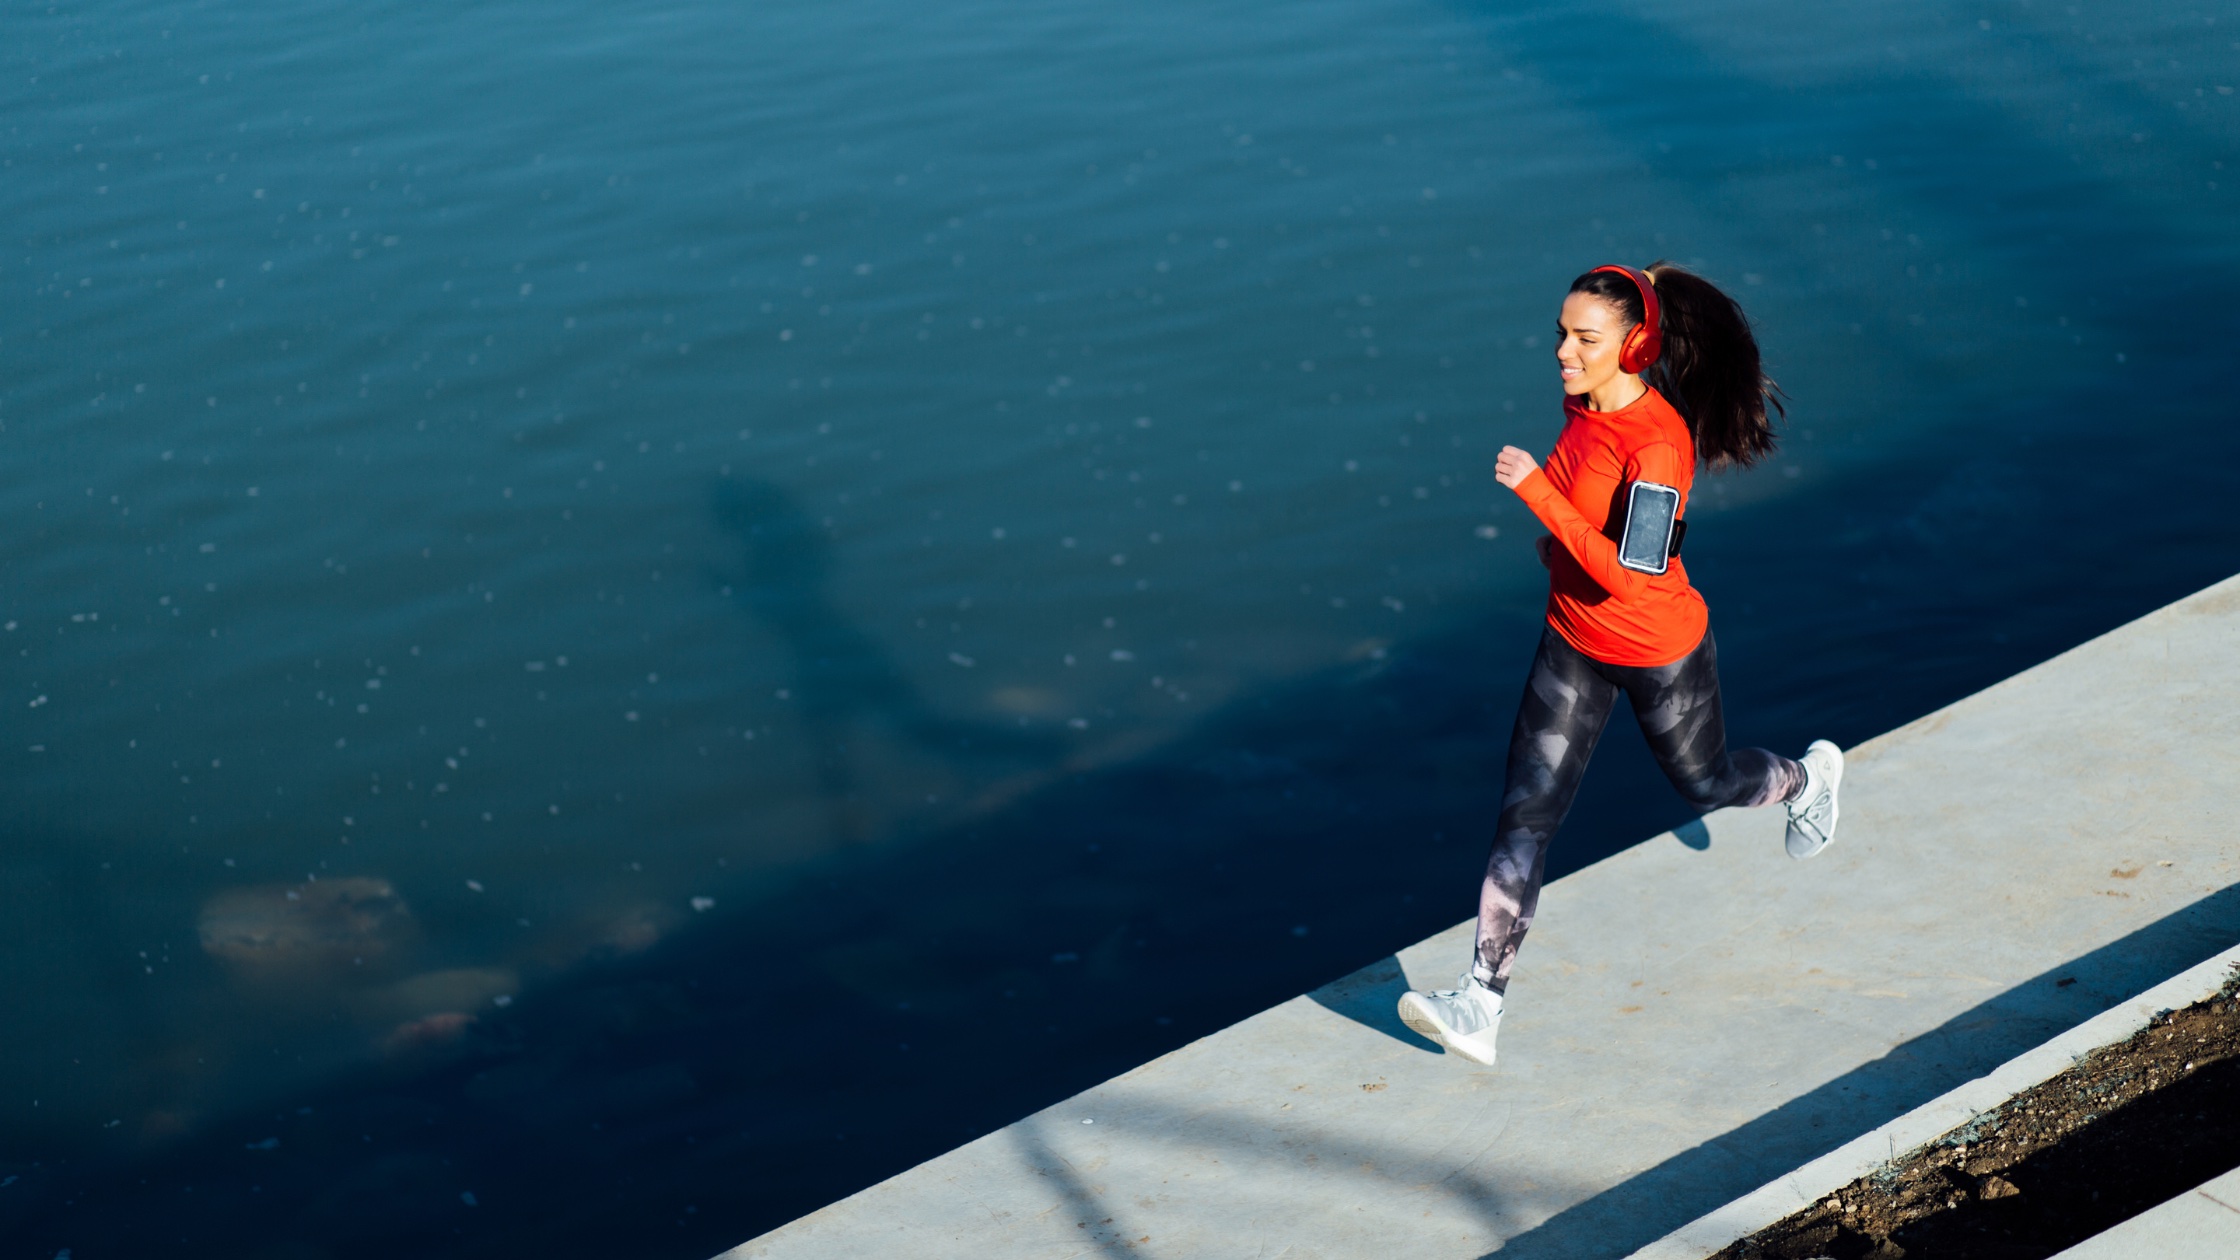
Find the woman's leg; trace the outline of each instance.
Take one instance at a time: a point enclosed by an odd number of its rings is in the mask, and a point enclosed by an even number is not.
[[[1715,643],[1708,628],[1700,644],[1682,660],[1662,667],[1603,667],[1627,693],[1644,735],[1666,776],[1699,813],[1726,806],[1754,807],[1789,800],[1804,787],[1807,772],[1798,762],[1755,747],[1729,753],[1724,729]]]
[[[1482,888],[1472,977],[1497,992],[1505,992],[1511,965],[1534,916],[1549,843],[1568,812],[1591,754],[1613,707],[1619,689],[1598,672],[1598,666],[1549,629],[1544,635],[1526,684],[1509,746],[1502,806]]]

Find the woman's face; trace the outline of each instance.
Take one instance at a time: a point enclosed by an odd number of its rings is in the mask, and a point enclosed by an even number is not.
[[[1619,364],[1624,334],[1629,329],[1621,310],[1607,301],[1586,292],[1568,294],[1559,313],[1559,338],[1556,350],[1565,394],[1580,397],[1602,388],[1622,374]]]

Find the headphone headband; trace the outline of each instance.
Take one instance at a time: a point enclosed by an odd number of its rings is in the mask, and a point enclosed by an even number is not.
[[[1644,314],[1642,323],[1627,336],[1621,348],[1620,368],[1630,374],[1638,374],[1656,361],[1661,353],[1661,305],[1652,279],[1642,271],[1622,265],[1604,265],[1594,268],[1589,274],[1608,272],[1624,275],[1634,283],[1642,298]]]

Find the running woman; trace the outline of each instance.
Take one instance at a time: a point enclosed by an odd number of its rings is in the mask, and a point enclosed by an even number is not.
[[[1512,964],[1534,917],[1549,845],[1569,809],[1598,738],[1622,692],[1665,775],[1695,810],[1787,804],[1786,852],[1798,860],[1818,854],[1833,840],[1843,759],[1834,743],[1816,740],[1797,761],[1760,749],[1728,750],[1708,611],[1678,556],[1694,468],[1751,465],[1775,449],[1767,405],[1780,409],[1778,388],[1763,372],[1757,345],[1741,307],[1709,281],[1661,261],[1645,272],[1606,265],[1576,278],[1560,310],[1556,353],[1565,399],[1565,424],[1544,467],[1522,448],[1503,447],[1495,478],[1519,496],[1549,532],[1536,545],[1552,579],[1547,621],[1512,730],[1500,813],[1481,891],[1473,961],[1456,990],[1405,993],[1398,1006],[1405,1024],[1472,1062],[1490,1066]]]

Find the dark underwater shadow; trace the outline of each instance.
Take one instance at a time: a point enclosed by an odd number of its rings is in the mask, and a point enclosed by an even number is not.
[[[881,645],[839,613],[827,592],[833,558],[827,529],[808,516],[784,490],[763,480],[726,478],[715,483],[711,496],[712,519],[739,544],[740,566],[717,577],[741,607],[782,644],[791,661],[790,700],[799,728],[808,741],[832,841],[845,847],[870,839],[877,826],[877,814],[862,798],[864,784],[855,743],[876,733],[891,734],[942,760],[1046,766],[1064,755],[1069,745],[1054,729],[1035,730],[947,716],[933,709]]]

